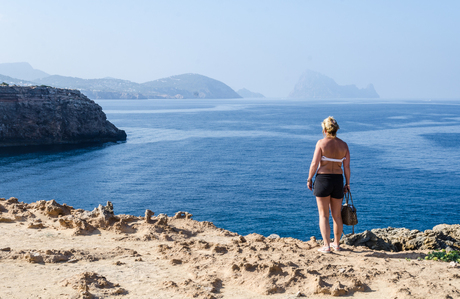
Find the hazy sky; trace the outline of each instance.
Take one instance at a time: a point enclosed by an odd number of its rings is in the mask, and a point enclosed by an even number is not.
[[[243,0],[211,0],[207,1],[185,0],[146,1],[86,0],[70,1],[0,0],[0,62],[29,62],[33,67],[51,74],[88,78],[116,77],[140,83],[183,73],[196,73],[220,80],[236,90],[244,87],[269,97],[284,97],[288,95],[305,69],[317,71],[334,79],[339,84],[355,84],[361,88],[372,82],[382,98],[460,98],[460,1],[371,1]]]

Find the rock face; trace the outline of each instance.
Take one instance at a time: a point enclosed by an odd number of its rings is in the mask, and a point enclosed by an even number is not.
[[[293,91],[289,95],[289,97],[296,98],[362,98],[379,98],[379,96],[371,83],[366,88],[362,89],[357,88],[355,85],[348,85],[342,86],[338,84],[332,79],[315,71],[307,70],[300,78]]]
[[[370,231],[367,230],[362,233],[352,235],[352,234],[347,235],[341,239],[346,245],[361,246],[365,246],[374,250],[394,251],[419,250],[428,250],[445,249],[449,247],[455,250],[460,250],[460,225],[457,224],[453,225],[441,224],[436,226],[431,230],[426,230],[423,232],[416,230],[410,230],[406,228],[396,228],[374,229]]]
[[[67,144],[113,142],[126,140],[126,133],[116,127],[108,121],[105,114],[100,106],[76,90],[61,89],[45,87],[0,86],[0,147],[32,145]]]

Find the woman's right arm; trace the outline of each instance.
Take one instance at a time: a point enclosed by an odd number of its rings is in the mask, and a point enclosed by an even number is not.
[[[311,191],[312,189],[312,183],[313,177],[315,174],[318,168],[318,166],[320,162],[322,153],[320,145],[320,141],[318,141],[316,145],[315,150],[312,161],[310,166],[308,179],[307,182],[307,186]]]
[[[347,149],[346,158],[343,162],[344,173],[346,182],[344,187],[344,191],[347,192],[350,190],[350,153],[347,144]]]

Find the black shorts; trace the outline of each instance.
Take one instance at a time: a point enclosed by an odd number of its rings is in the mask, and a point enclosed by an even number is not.
[[[313,187],[314,188],[313,193],[316,197],[325,197],[330,196],[333,198],[342,199],[344,195],[343,190],[343,174],[317,174]]]

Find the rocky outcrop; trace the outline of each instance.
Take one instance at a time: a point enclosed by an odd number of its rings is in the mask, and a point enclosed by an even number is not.
[[[93,101],[89,99],[79,91],[75,90],[53,88],[44,86],[23,87],[19,86],[0,86],[0,147],[32,145],[67,144],[114,142],[126,140],[126,132],[120,130],[107,120],[106,116],[101,107]]]
[[[460,225],[457,224],[453,225],[441,224],[436,226],[431,230],[426,230],[422,232],[418,230],[410,230],[406,228],[394,228],[390,227],[382,229],[367,230],[362,233],[356,234],[350,234],[343,237],[342,240],[344,244],[356,246],[365,246],[374,250],[395,251],[393,252],[412,250],[428,250],[447,249],[460,250]]]

